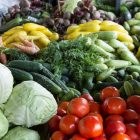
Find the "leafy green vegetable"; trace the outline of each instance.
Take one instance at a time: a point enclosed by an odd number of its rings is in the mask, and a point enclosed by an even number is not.
[[[48,121],[51,117],[55,115],[57,111],[57,105],[56,101],[51,93],[39,84],[33,81],[24,81],[26,82],[22,82],[22,83],[15,86],[11,95],[7,103],[5,104],[4,113],[8,120],[10,122],[16,125],[21,125],[29,127],[36,125],[42,124]]]
[[[57,75],[60,79],[65,68],[69,69],[68,70],[67,74],[70,78],[71,80],[75,81],[78,85],[79,86],[84,81],[85,73],[94,73],[95,77],[98,73],[102,72],[102,69],[98,68],[98,67],[96,64],[104,63],[104,60],[109,57],[109,56],[105,54],[106,52],[105,53],[100,51],[101,50],[96,48],[98,47],[93,47],[96,45],[92,45],[97,37],[96,35],[92,36],[88,36],[82,37],[82,36],[76,39],[71,41],[66,41],[68,40],[57,42],[53,42],[49,44],[48,48],[43,49],[41,50],[39,55],[40,59],[44,60],[45,62],[50,63],[56,77]]]
[[[36,131],[21,127],[16,127],[12,129],[7,133],[7,135],[1,140],[40,140],[40,136],[39,135],[37,131],[36,133]]]
[[[31,59],[27,54],[22,52],[18,49],[14,48],[7,48],[4,50],[3,51],[6,55],[9,61],[16,60],[30,60]]]
[[[67,12],[73,13],[74,9],[77,7],[77,3],[82,0],[66,0],[62,8],[62,9],[64,13]]]

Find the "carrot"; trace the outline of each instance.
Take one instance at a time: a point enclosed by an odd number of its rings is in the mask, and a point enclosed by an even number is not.
[[[32,55],[36,53],[40,50],[39,47],[35,45],[33,41],[31,42],[27,40],[21,39],[20,39],[23,45],[18,44],[14,43],[12,43],[15,47],[21,50],[22,52]]]

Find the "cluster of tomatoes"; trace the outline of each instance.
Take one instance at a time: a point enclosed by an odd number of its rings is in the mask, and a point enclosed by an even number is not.
[[[140,140],[140,96],[136,95],[135,95],[128,97],[126,101],[122,98],[121,99],[119,91],[117,88],[113,87],[106,87],[101,91],[100,96],[100,97],[102,101],[101,103],[95,102],[91,95],[86,93],[81,96],[82,97],[72,99],[70,102],[61,102],[58,108],[58,112],[49,122],[49,128],[52,134],[50,140]]]

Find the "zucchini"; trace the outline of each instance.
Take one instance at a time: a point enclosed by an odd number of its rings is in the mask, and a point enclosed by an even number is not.
[[[124,60],[130,61],[132,64],[137,65],[139,64],[139,61],[138,60],[132,52],[127,49],[123,48],[119,48],[117,51],[121,58]]]
[[[132,64],[131,63],[131,62],[124,60],[110,60],[106,62],[106,65],[109,67],[114,67],[116,69],[124,68]]]
[[[104,41],[99,39],[97,41],[96,39],[96,44],[103,49],[108,52],[115,52],[115,49],[113,48]]]
[[[31,72],[32,76],[33,76],[33,80],[37,82],[42,85],[42,86],[48,90],[53,94],[58,94],[62,93],[62,89],[51,80],[45,76],[37,73]]]
[[[110,76],[112,76],[110,75],[114,72],[114,68],[109,68],[109,69],[104,71],[97,76],[96,79],[98,81],[103,81]]]
[[[33,76],[29,73],[25,71],[19,69],[8,67],[11,71],[14,78],[14,80],[19,81],[24,81],[33,80]]]
[[[122,48],[127,48],[123,43],[115,39],[113,39],[109,41],[109,45],[115,49]]]
[[[16,68],[30,72],[38,72],[42,70],[43,68],[42,64],[37,62],[30,61],[18,60],[12,60],[14,61],[10,61],[8,64],[8,66],[15,68]]]
[[[18,17],[8,22],[2,26],[0,28],[0,34],[1,34],[10,29],[16,26],[20,25],[20,23],[24,20],[22,18]]]
[[[94,33],[92,34],[98,35],[98,38],[102,40],[107,40],[108,41],[112,39],[117,39],[118,38],[118,34],[116,32],[112,31],[99,31],[101,32]]]
[[[69,88],[58,78],[50,72],[47,68],[43,67],[43,69],[39,72],[43,75],[44,75],[50,79],[59,86],[63,89],[64,93],[68,93],[69,92]]]

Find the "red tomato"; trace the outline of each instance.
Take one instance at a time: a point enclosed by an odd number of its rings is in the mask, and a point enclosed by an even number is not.
[[[126,124],[126,134],[130,136],[129,137],[132,139],[130,140],[140,140],[139,137],[140,137],[137,133],[136,130],[136,126],[137,128],[136,124],[132,123],[128,123],[130,124]]]
[[[120,95],[120,94],[119,90],[115,87],[109,86],[111,87],[107,87],[102,90],[100,94],[100,97],[102,101],[103,101],[108,98],[111,97],[119,97]]]
[[[116,133],[125,133],[126,132],[126,128],[123,122],[119,121],[112,121],[112,122],[108,124],[105,131],[107,136],[109,136],[109,137]]]
[[[52,140],[68,140],[68,137],[60,131],[56,131],[52,134],[51,139]]]
[[[99,103],[92,101],[90,103],[89,101],[90,108],[90,112],[96,113],[100,113],[101,111],[101,105]]]
[[[78,121],[79,123],[79,118],[73,115],[67,115],[63,117],[62,117],[61,121],[60,119],[59,127],[61,131],[65,134],[70,135],[76,132],[77,131]]]
[[[126,134],[121,133],[117,133],[113,135],[110,139],[111,140],[131,140],[131,138]]]
[[[53,132],[57,130],[59,130],[59,123],[61,119],[61,116],[56,115],[54,116],[50,119],[48,123],[49,125],[49,129],[52,133]]]
[[[77,134],[73,135],[73,137],[69,140],[87,140],[87,139],[83,137],[79,134]]]
[[[128,123],[133,123],[134,121],[134,123],[138,121],[138,117],[139,117],[137,113],[135,113],[137,112],[131,109],[127,109],[127,111],[126,109],[122,115],[124,119],[125,122]]]
[[[90,116],[88,115],[95,117],[101,122],[103,122],[103,120],[102,116],[98,113],[92,113],[92,112],[87,115]]]
[[[84,95],[83,93],[81,97],[86,99],[88,101],[94,101],[93,97],[88,93],[84,93]]]
[[[137,127],[136,129],[138,134],[140,135],[140,122],[138,122]]]
[[[60,103],[58,107],[59,108],[64,109],[62,110],[67,110],[67,109],[69,102],[65,101],[64,101]]]
[[[88,101],[86,99],[79,97],[81,98],[75,98],[71,100],[68,106],[68,112],[71,114],[76,115],[76,116],[81,118],[89,113],[90,109]]]
[[[108,116],[105,120],[105,125],[107,126],[110,122],[115,121],[119,121],[123,122],[123,117],[119,115],[112,115]]]
[[[79,121],[78,128],[81,135],[86,138],[93,138],[99,136],[103,133],[103,126],[102,122],[101,122],[96,118],[98,117],[90,116],[90,115],[83,118]]]
[[[66,115],[67,114],[66,110],[59,108],[57,110],[57,115],[58,115],[62,117]]]
[[[128,97],[127,102],[128,109],[129,108],[134,110],[138,113],[140,113],[140,106],[139,108],[140,104],[140,96],[136,95],[135,95]]]
[[[109,97],[111,98],[107,98],[103,103],[103,111],[109,114],[118,114],[119,115],[123,113],[126,109],[126,104],[125,100],[120,97]]]

